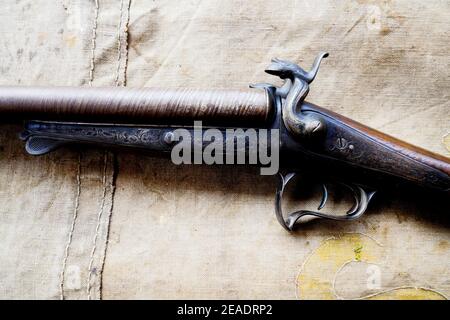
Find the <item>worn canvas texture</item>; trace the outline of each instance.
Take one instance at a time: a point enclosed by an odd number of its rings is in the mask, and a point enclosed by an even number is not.
[[[368,213],[355,223],[317,222],[290,235],[279,226],[272,210],[276,177],[258,175],[258,171],[239,167],[175,166],[168,160],[151,158],[136,153],[67,148],[41,157],[27,156],[17,136],[21,128],[17,125],[1,125],[0,135],[0,298],[25,299],[267,298],[276,299],[445,299],[450,297],[450,241],[449,204],[430,200],[420,194],[411,195],[399,193],[395,197],[381,193]],[[308,100],[402,139],[446,156],[450,155],[450,66],[450,3],[446,1],[282,1],[226,1],[60,0],[4,0],[0,9],[0,85],[143,86],[245,88],[250,83],[275,81],[263,72],[272,57],[290,59],[308,67],[320,50],[331,52],[311,88]],[[306,204],[288,203],[292,207]]]

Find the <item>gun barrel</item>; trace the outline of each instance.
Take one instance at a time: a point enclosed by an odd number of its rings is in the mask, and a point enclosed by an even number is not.
[[[268,123],[274,111],[271,99],[266,91],[254,89],[240,90],[228,90],[178,89],[142,88],[138,89],[111,87],[96,88],[92,87],[36,87],[0,86],[0,118],[4,120],[47,120],[113,123],[154,124],[165,124],[174,125],[191,124],[195,120],[201,120],[206,125],[229,126],[262,126]]]

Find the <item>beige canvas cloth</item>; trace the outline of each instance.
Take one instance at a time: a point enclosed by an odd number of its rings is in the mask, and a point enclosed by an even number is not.
[[[126,152],[113,153],[92,149],[64,149],[42,157],[27,156],[17,136],[20,126],[2,124],[0,135],[0,298],[60,299],[211,298],[333,299],[338,298],[445,298],[450,296],[450,233],[448,220],[438,217],[446,211],[445,204],[434,204],[417,196],[385,197],[381,194],[370,212],[357,222],[347,223],[323,222],[310,225],[293,234],[286,233],[278,224],[273,213],[275,178],[260,176],[254,169],[174,166],[169,161]],[[407,141],[448,156],[444,136],[450,131],[450,58],[449,54],[450,8],[447,2],[399,1],[285,1],[277,3],[262,1],[168,1],[106,0],[20,1],[4,0],[0,10],[0,85],[143,86],[245,88],[250,83],[276,80],[262,72],[272,57],[289,59],[308,66],[319,51],[328,50],[330,54],[311,88],[309,100]]]

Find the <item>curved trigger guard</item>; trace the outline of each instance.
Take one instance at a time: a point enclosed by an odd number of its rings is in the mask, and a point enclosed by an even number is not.
[[[354,206],[343,215],[336,215],[307,210],[299,210],[288,214],[286,218],[285,217],[282,208],[282,200],[284,191],[289,182],[296,176],[296,173],[289,173],[285,175],[278,174],[279,179],[275,199],[275,211],[278,222],[288,231],[293,231],[299,223],[300,218],[307,216],[339,221],[346,221],[355,220],[365,213],[369,203],[376,191],[375,190],[369,191],[365,190],[362,186],[355,184],[351,184],[339,183],[346,187],[351,191],[355,201]],[[328,197],[328,192],[324,183],[323,186],[323,196],[318,208],[318,211],[324,207]]]

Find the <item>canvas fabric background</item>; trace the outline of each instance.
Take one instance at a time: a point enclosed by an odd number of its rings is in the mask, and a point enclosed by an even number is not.
[[[173,166],[169,161],[126,152],[113,153],[92,149],[65,149],[40,157],[27,156],[17,135],[21,128],[17,125],[1,125],[0,135],[0,298],[54,299],[211,298],[333,299],[338,298],[445,298],[450,296],[450,231],[448,203],[433,203],[417,194],[392,197],[380,195],[372,209],[361,220],[350,223],[326,222],[314,223],[290,235],[279,226],[272,210],[276,177],[259,176],[257,169]],[[308,100],[429,150],[449,156],[449,139],[444,138],[450,129],[450,1],[444,1],[220,1],[66,0],[59,1],[27,0],[18,1],[4,0],[0,10],[0,85],[146,86],[246,88],[249,83],[277,81],[263,72],[272,57],[295,60],[307,68],[320,50],[330,51],[311,89]]]

